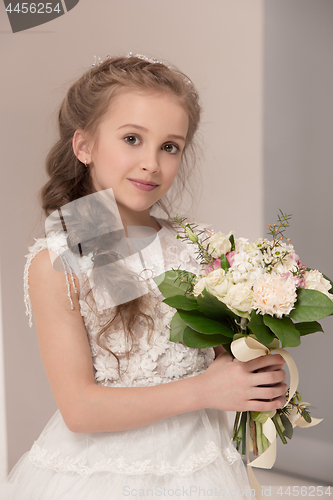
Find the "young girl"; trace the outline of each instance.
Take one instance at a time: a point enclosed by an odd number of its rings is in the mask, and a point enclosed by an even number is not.
[[[69,90],[59,112],[59,139],[48,155],[47,169],[50,179],[41,191],[42,207],[47,217],[45,238],[38,238],[28,254],[25,275],[26,307],[31,319],[32,305],[42,358],[53,393],[59,408],[29,452],[25,454],[11,472],[2,498],[15,500],[106,500],[137,496],[155,498],[162,496],[191,498],[216,497],[250,496],[245,468],[240,456],[230,441],[225,410],[273,410],[283,405],[286,389],[283,359],[278,355],[262,357],[246,363],[232,359],[222,348],[195,349],[169,341],[169,326],[174,310],[161,302],[163,298],[151,278],[178,266],[196,273],[200,270],[192,246],[179,241],[168,219],[153,218],[150,210],[157,204],[168,213],[165,194],[178,182],[184,187],[187,181],[186,162],[199,121],[200,111],[197,92],[188,78],[178,70],[142,56],[108,58],[86,72]]]

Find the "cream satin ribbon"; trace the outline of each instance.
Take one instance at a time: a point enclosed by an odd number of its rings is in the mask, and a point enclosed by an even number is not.
[[[284,406],[288,406],[287,405],[297,390],[299,379],[298,369],[295,362],[287,350],[281,348],[271,349],[262,344],[252,337],[242,337],[231,342],[231,350],[236,359],[240,361],[245,362],[252,360],[264,355],[269,355],[272,351],[280,354],[285,360],[289,370],[290,376],[290,382],[289,397]],[[247,430],[247,468],[250,485],[255,490],[257,500],[264,499],[265,497],[262,492],[262,488],[254,474],[252,467],[271,469],[274,464],[276,459],[276,430],[272,418],[276,412],[274,409],[270,414],[267,420],[263,425],[263,432],[271,444],[263,453],[251,462],[249,460],[250,443],[249,430],[249,422]],[[292,423],[293,427],[297,426],[305,428],[316,425],[323,420],[312,418],[311,423],[306,422],[302,416],[301,416]],[[298,411],[294,409],[290,412],[290,416],[294,419]]]

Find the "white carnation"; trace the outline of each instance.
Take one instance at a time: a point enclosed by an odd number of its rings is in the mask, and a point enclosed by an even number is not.
[[[253,289],[253,309],[262,314],[268,314],[280,318],[284,315],[288,315],[293,308],[297,298],[296,291],[295,280],[291,277],[286,278],[273,273],[271,274],[263,274],[255,283]]]
[[[251,282],[258,278],[264,271],[263,266],[262,256],[260,252],[254,251],[250,253],[243,251],[234,255],[231,270],[233,277],[234,283],[239,283],[247,281]]]
[[[246,238],[241,238],[243,237],[235,239],[235,248],[236,252],[240,252],[243,251],[244,247],[248,244],[249,240]]]
[[[333,301],[333,295],[328,292],[331,288],[331,283],[326,279],[323,276],[318,270],[311,270],[305,272],[304,276],[306,283],[305,289],[311,289],[319,291],[325,294],[326,295]]]

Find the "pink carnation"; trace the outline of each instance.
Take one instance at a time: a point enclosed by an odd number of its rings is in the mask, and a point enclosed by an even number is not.
[[[292,276],[285,278],[284,276],[273,274],[263,274],[255,283],[253,289],[253,307],[259,314],[268,314],[280,318],[284,315],[288,315],[292,309],[297,299],[295,282]]]

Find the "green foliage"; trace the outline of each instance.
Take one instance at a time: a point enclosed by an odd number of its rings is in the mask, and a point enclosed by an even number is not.
[[[235,251],[235,243],[234,236],[232,233],[229,238],[229,240],[231,244],[231,250],[229,251]]]
[[[179,270],[171,270],[164,273],[154,278],[154,280],[158,286],[159,289],[165,298],[166,298],[178,295],[185,295],[188,290],[188,282],[184,281],[186,276],[190,281],[195,274],[183,271],[183,279],[179,274]]]
[[[170,340],[174,342],[182,342],[183,340],[183,335],[184,331],[187,326],[185,322],[181,319],[178,313],[179,312],[176,312],[173,317],[170,324]]]
[[[225,337],[231,337],[232,339],[234,333],[230,330],[224,325],[213,320],[207,317],[198,311],[189,311],[179,310],[178,312],[181,318],[187,325],[196,331],[209,335],[215,334],[219,334]],[[224,342],[228,342],[228,338],[224,338]]]
[[[294,320],[300,322],[311,322],[320,320],[328,316],[333,314],[333,302],[324,294],[318,291],[309,289],[304,289],[300,288],[297,293],[297,301],[295,307],[288,316]]]
[[[293,427],[289,419],[286,414],[281,413],[280,416],[282,424],[284,428],[283,433],[283,435],[289,439],[291,439],[293,435]]]
[[[256,311],[252,311],[250,320],[247,326],[252,332],[256,337],[258,341],[267,346],[273,341],[275,337],[271,330],[264,323],[263,316],[259,314],[256,314]]]
[[[204,334],[194,330],[188,326],[184,329],[183,339],[185,344],[189,347],[203,349],[203,348],[214,347],[223,344],[227,339],[221,335],[216,334],[210,335]]]
[[[188,311],[193,310],[199,310],[199,307],[197,301],[193,298],[181,295],[177,295],[166,298],[162,301],[171,307]]]
[[[205,288],[202,293],[197,297],[197,302],[201,310],[204,314],[210,318],[217,319],[228,319],[226,318],[238,319],[238,316],[231,311],[227,306],[212,295],[211,296]]]
[[[299,331],[301,336],[304,336],[312,333],[319,332],[324,332],[324,331],[321,325],[316,321],[314,321],[310,322],[297,323],[293,326]]]
[[[220,258],[221,264],[221,268],[226,272],[227,272],[230,266],[230,265],[227,258],[225,254],[222,254]]]
[[[291,319],[287,317],[284,317],[279,319],[268,315],[264,315],[263,318],[264,323],[276,336],[281,342],[283,348],[286,347],[294,347],[300,345],[300,333],[295,327]]]

